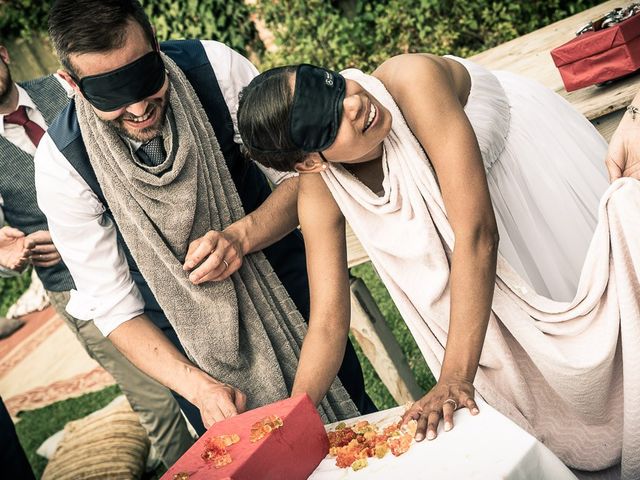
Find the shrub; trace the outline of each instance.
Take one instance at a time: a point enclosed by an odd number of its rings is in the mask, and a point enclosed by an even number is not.
[[[250,7],[241,1],[209,0],[188,0],[184,1],[166,0],[141,0],[157,31],[159,40],[187,38],[213,39],[227,44],[241,53],[246,55],[252,52],[261,53],[262,46],[250,17]],[[53,0],[0,0],[0,38],[4,40],[15,38],[30,38],[33,34],[47,32],[47,14]]]
[[[4,316],[9,308],[29,286],[31,281],[30,270],[17,277],[5,278],[0,278],[0,316]]]
[[[534,2],[491,1],[429,0],[328,1],[322,0],[285,0],[277,1],[259,0],[257,10],[275,36],[277,50],[264,55],[262,67],[302,62],[314,63],[337,69],[353,66],[370,71],[388,57],[406,52],[426,52],[467,56],[497,45],[597,4],[599,0],[586,0]]]

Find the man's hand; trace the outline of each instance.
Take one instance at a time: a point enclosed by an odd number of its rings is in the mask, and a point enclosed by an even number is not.
[[[611,139],[605,163],[609,174],[609,180],[612,182],[621,177],[632,177],[640,180],[640,114],[636,114],[635,120],[631,114],[627,111],[624,115],[617,129]]]
[[[29,252],[31,262],[34,266],[45,267],[50,267],[55,265],[61,261],[61,257],[53,243],[49,231],[41,230],[28,235],[25,239],[25,245]]]
[[[29,261],[30,251],[25,245],[25,234],[16,228],[5,226],[0,229],[0,265],[8,269],[13,270],[18,272],[22,271]]]
[[[203,372],[196,390],[196,397],[194,400],[195,405],[199,408],[205,428],[209,428],[213,423],[218,422],[235,415],[244,412],[246,408],[246,396],[239,390],[227,384],[217,382]]]
[[[207,428],[213,423],[242,412],[246,409],[246,396],[239,390],[213,378],[190,362],[169,340],[165,335],[144,313],[121,324],[109,334],[109,339],[135,366],[168,388],[178,393],[200,410],[203,422]]]
[[[190,272],[189,279],[194,284],[199,284],[210,281],[222,281],[238,270],[242,264],[244,255],[241,241],[227,230],[222,232],[210,231],[202,237],[193,241],[189,246],[183,269]]]

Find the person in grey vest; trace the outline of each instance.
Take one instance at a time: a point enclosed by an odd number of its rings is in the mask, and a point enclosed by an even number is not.
[[[167,389],[137,369],[101,334],[92,321],[81,321],[65,311],[74,282],[51,239],[45,216],[38,208],[35,189],[33,156],[47,126],[68,103],[67,93],[60,78],[52,75],[19,84],[13,83],[8,65],[10,61],[7,49],[0,45],[0,197],[2,201],[0,217],[5,216],[9,226],[0,228],[0,276],[18,274],[29,264],[33,265],[47,292],[52,304],[89,354],[114,377],[147,431],[157,456],[167,466],[172,465],[193,442],[175,399]]]
[[[97,326],[138,367],[174,391],[187,417],[199,433],[212,423],[252,408],[297,394],[308,393],[326,420],[349,417],[375,409],[364,391],[362,373],[351,344],[336,345],[332,332],[309,327],[309,335],[325,338],[326,348],[312,351],[302,348],[309,308],[304,242],[297,228],[297,177],[262,170],[241,156],[235,118],[239,92],[258,72],[245,58],[219,42],[202,40],[157,42],[150,21],[136,0],[57,0],[49,11],[49,35],[64,69],[58,72],[74,90],[74,100],[43,138],[35,159],[38,202],[48,219],[51,234],[77,285],[66,309],[79,318],[93,317]],[[347,352],[341,368],[326,396],[316,386],[315,378],[325,362],[324,350],[334,348]],[[314,359],[305,371],[298,371],[298,359],[305,356]],[[266,176],[278,187],[271,193]]]

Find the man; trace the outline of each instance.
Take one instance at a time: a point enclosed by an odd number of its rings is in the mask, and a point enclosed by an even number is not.
[[[208,425],[249,408],[285,397],[292,390],[304,327],[295,306],[308,318],[309,304],[303,242],[296,228],[297,178],[270,177],[278,186],[272,195],[263,172],[241,158],[235,124],[238,92],[258,73],[248,61],[222,44],[210,41],[175,41],[157,45],[151,24],[136,0],[61,0],[50,9],[49,33],[64,69],[58,72],[75,91],[75,99],[44,137],[36,159],[36,182],[40,206],[47,216],[54,240],[77,284],[67,309],[78,318],[94,318],[97,326],[135,365],[173,390],[189,420],[200,433]],[[360,367],[349,343],[340,374],[357,410],[338,381],[324,400],[315,399],[328,420],[375,409],[364,391]]]
[[[45,216],[38,208],[35,194],[33,156],[47,126],[68,103],[68,98],[61,79],[50,75],[18,85],[12,81],[8,65],[10,61],[7,49],[0,45],[0,180],[1,218],[3,211],[10,226],[2,227],[4,220],[0,220],[0,275],[17,274],[28,264],[33,264],[48,293],[51,302],[89,354],[115,378],[148,433],[156,454],[167,467],[174,463],[193,442],[176,402],[168,390],[138,370],[101,334],[92,321],[81,321],[66,313],[65,308],[74,285],[73,280],[51,240]]]

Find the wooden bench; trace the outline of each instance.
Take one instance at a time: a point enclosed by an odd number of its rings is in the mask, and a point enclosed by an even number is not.
[[[569,93],[565,90],[559,73],[550,56],[550,50],[574,38],[576,30],[581,26],[615,8],[629,5],[632,0],[610,1],[473,56],[472,60],[492,70],[507,70],[538,81],[565,98],[591,121],[605,138],[609,140],[626,108],[640,88],[640,73],[603,87],[592,86]],[[364,284],[358,279],[352,285],[352,311],[351,330],[383,382],[399,404],[419,398],[421,393],[398,345]],[[369,258],[352,231],[347,230],[348,265],[352,267],[367,262]]]

